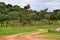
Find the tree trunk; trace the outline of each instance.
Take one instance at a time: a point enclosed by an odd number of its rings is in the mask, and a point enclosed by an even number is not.
[[[49,18],[48,20],[48,24],[51,25],[50,20]]]
[[[9,24],[9,20],[7,20],[6,22],[6,26],[7,28]]]
[[[3,22],[1,20],[1,27],[3,27]]]

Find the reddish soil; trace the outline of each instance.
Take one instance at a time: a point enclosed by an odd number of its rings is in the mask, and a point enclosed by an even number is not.
[[[0,37],[0,40],[43,40],[45,39],[35,37],[33,36],[39,33],[46,32],[42,29],[39,30],[39,31],[26,34],[22,35],[20,34],[7,36]]]

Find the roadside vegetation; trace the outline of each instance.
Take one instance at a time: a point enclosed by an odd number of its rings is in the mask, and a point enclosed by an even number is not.
[[[60,32],[47,32],[38,34],[39,35],[38,38],[42,37],[41,38],[43,39],[48,40],[60,40]]]
[[[0,36],[9,35],[17,34],[21,33],[24,34],[22,33],[27,33],[40,30],[41,29],[54,30],[59,27],[56,25],[42,25],[40,26],[26,26],[22,27],[24,26],[16,27],[0,27]],[[54,28],[53,29],[53,27],[54,27]],[[49,33],[50,33],[50,32],[49,31]]]
[[[31,8],[30,4],[29,4],[25,6],[23,7],[25,8],[21,8],[21,7],[17,5],[5,4],[4,2],[0,2],[0,27],[10,27],[8,26],[12,27],[11,26],[15,27],[23,25],[23,26],[28,25],[51,25],[56,24],[54,25],[59,25],[60,24],[59,20],[60,22],[60,9],[53,10],[53,12],[47,12],[48,10],[48,8],[44,9],[45,10],[40,10],[39,12],[35,10],[29,9]]]
[[[5,4],[4,2],[0,2],[0,36],[5,35],[15,34],[20,33],[30,32],[35,31],[39,29],[44,29],[53,30],[59,27],[60,27],[60,9],[53,10],[52,12],[48,12],[48,8],[44,9],[45,10],[40,10],[39,12],[35,10],[29,9],[31,8],[30,4],[27,5],[23,7],[25,8],[21,8],[21,7],[17,5]]]

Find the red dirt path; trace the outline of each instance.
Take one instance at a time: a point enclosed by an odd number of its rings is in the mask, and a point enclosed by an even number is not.
[[[45,29],[40,29],[39,31],[30,33],[23,35],[19,34],[7,36],[0,37],[0,40],[45,40],[43,39],[37,39],[39,38],[32,36],[38,34],[38,33],[47,32],[43,30]]]

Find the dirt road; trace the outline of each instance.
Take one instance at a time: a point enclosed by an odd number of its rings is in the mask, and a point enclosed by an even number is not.
[[[23,35],[18,34],[14,35],[6,36],[0,37],[0,40],[45,40],[43,39],[39,39],[33,36],[40,33],[47,32],[43,29],[41,29],[36,32],[34,32]]]

